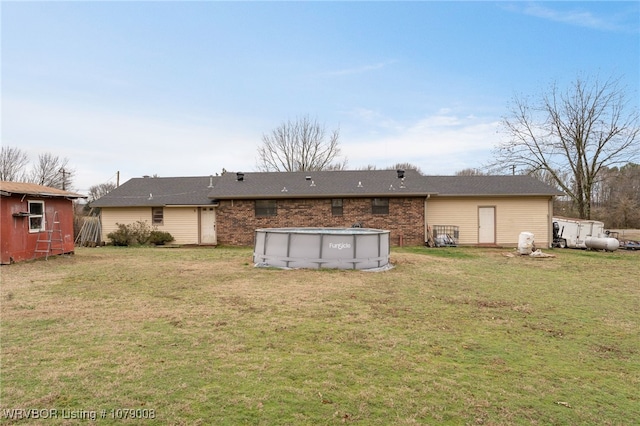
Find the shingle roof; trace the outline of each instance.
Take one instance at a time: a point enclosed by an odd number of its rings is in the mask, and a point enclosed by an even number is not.
[[[349,171],[282,172],[259,172],[243,173],[243,180],[238,180],[237,174],[230,172],[220,176],[153,178],[134,178],[92,203],[91,207],[118,207],[184,205],[210,205],[214,200],[231,199],[326,198],[374,197],[477,196],[557,196],[563,193],[532,177],[520,175],[482,176],[423,176],[412,170],[404,172],[404,179],[399,178],[396,170],[353,170]]]
[[[210,184],[215,182],[218,177],[204,176],[196,177],[153,177],[133,178],[107,194],[91,203],[91,207],[112,207],[145,206],[188,205],[207,205],[213,202],[208,196],[210,189]]]
[[[86,198],[86,196],[76,193],[55,188],[31,183],[4,181],[0,181],[0,189],[2,195],[19,194],[23,194],[40,196],[53,197],[76,198]]]
[[[412,170],[407,170],[404,174],[404,179],[399,178],[396,170],[354,170],[348,171],[279,172],[269,172],[243,173],[243,180],[238,180],[237,173],[227,173],[219,178],[208,196],[215,199],[293,198],[332,197],[385,197],[426,196],[428,192],[424,182],[424,177]]]
[[[425,176],[425,186],[440,196],[515,196],[519,195],[534,196],[559,196],[564,194],[554,188],[531,176],[525,175],[500,175],[496,176]]]

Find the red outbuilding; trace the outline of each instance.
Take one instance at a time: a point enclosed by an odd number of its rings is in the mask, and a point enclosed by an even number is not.
[[[0,181],[0,263],[5,264],[54,255],[74,252],[74,211],[73,200],[86,197],[80,194],[45,186],[29,183]]]

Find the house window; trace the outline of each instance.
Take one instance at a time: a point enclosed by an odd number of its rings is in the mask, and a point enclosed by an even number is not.
[[[387,198],[373,198],[372,201],[372,214],[377,215],[388,215],[389,213],[389,199]]]
[[[152,210],[152,221],[153,225],[162,225],[163,223],[163,207],[153,207]]]
[[[332,199],[331,201],[331,205],[332,215],[335,216],[342,216],[343,214],[343,199]]]
[[[255,217],[268,217],[277,215],[277,206],[275,200],[255,200]]]
[[[29,215],[29,232],[38,232],[45,231],[45,216],[44,201],[28,201]]]

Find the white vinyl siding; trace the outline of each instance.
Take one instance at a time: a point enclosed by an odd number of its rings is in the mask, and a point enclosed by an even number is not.
[[[198,212],[198,207],[164,207],[164,222],[161,230],[170,233],[174,238],[174,244],[198,244],[199,227]]]
[[[459,227],[459,245],[478,245],[478,207],[495,206],[495,224],[496,244],[504,246],[517,246],[519,234],[523,232],[533,232],[536,247],[548,247],[550,243],[550,232],[551,214],[549,197],[488,198],[454,197],[432,197],[426,201],[426,221],[428,226],[439,225],[453,225]]]
[[[140,221],[146,221],[150,224],[152,219],[150,207],[133,207],[129,208],[101,208],[102,239],[103,241],[110,242],[106,235],[117,230],[117,224],[131,224]]]
[[[197,207],[165,207],[163,211],[163,222],[162,226],[156,228],[162,231],[170,233],[174,238],[174,243],[179,244],[198,244],[198,229],[199,223],[198,218]],[[107,234],[108,234],[118,229],[116,223],[125,224],[130,224],[140,221],[145,221],[152,227],[152,207],[132,207],[130,208],[102,208],[101,216],[102,226],[102,240],[108,242]]]

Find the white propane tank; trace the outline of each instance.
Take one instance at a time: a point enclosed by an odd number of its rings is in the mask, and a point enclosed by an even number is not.
[[[619,242],[617,239],[608,237],[598,237],[588,236],[585,240],[585,244],[587,248],[592,249],[611,251],[616,251],[619,247]]]
[[[518,245],[518,253],[524,255],[528,255],[532,253],[534,249],[534,234],[529,232],[521,232],[519,236]]]

